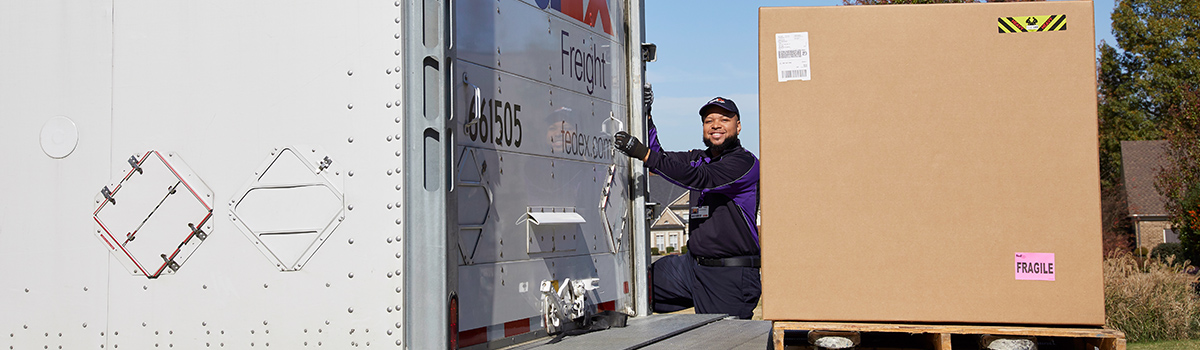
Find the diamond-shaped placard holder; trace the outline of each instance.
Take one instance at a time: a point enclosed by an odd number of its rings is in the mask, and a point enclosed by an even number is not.
[[[621,245],[624,241],[624,235],[626,223],[626,214],[627,208],[618,200],[614,202],[613,197],[620,198],[624,198],[624,189],[620,186],[614,186],[618,181],[616,177],[618,170],[617,165],[613,164],[608,166],[605,184],[601,191],[601,199],[599,203],[598,209],[602,220],[601,224],[609,241],[609,252],[615,254],[621,250]]]
[[[213,193],[175,153],[162,154],[154,149],[143,154],[131,156],[127,161],[129,169],[123,177],[103,188],[96,197],[97,207],[92,216],[96,224],[95,233],[114,257],[131,273],[153,279],[163,275],[175,274],[211,232],[212,201]]]
[[[230,219],[260,251],[271,262],[281,271],[298,271],[305,265],[345,218],[344,196],[341,187],[341,173],[333,159],[325,151],[315,147],[292,146],[274,149],[244,187],[229,201]]]
[[[460,154],[459,158],[457,179],[458,185],[459,227],[460,237],[458,243],[460,255],[463,264],[470,265],[474,264],[474,256],[483,237],[484,228],[492,215],[494,199],[490,183],[485,175],[487,171],[487,164],[482,155],[477,155],[475,148],[465,148]],[[483,206],[483,210],[478,209]]]

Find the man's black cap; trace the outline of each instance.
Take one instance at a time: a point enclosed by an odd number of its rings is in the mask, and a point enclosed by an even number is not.
[[[702,118],[706,116],[705,112],[710,106],[714,106],[728,111],[740,117],[740,114],[736,105],[733,100],[722,97],[716,97],[711,100],[707,102],[704,106],[700,108],[699,113]]]

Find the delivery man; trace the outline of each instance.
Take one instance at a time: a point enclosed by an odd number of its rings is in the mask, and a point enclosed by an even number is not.
[[[738,109],[734,101],[717,96],[699,109],[703,127],[703,140],[708,149],[682,152],[666,152],[660,147],[654,122],[649,119],[648,146],[623,131],[615,135],[615,148],[629,156],[643,161],[650,170],[671,182],[690,190],[690,206],[688,254],[664,256],[652,265],[652,275],[654,308],[656,312],[672,312],[695,306],[697,313],[719,313],[750,319],[761,295],[759,238],[755,219],[758,208],[759,161],[754,155],[742,147],[738,138],[741,127]],[[651,96],[645,108],[649,117]]]

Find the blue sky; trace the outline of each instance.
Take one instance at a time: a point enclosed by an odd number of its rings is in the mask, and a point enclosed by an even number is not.
[[[781,1],[777,0],[748,1],[682,0],[645,0],[646,40],[657,45],[658,61],[647,64],[647,82],[653,84],[655,96],[653,113],[663,147],[669,150],[681,150],[703,148],[698,108],[714,96],[723,96],[734,100],[742,113],[742,139],[745,147],[755,153],[759,153],[757,58],[758,48],[757,7],[794,6],[841,6],[842,0]],[[1094,0],[1097,44],[1102,40],[1116,46],[1111,31],[1110,16],[1115,0]]]

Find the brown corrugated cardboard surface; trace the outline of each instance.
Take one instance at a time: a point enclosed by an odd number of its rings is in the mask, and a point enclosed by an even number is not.
[[[760,9],[761,190],[764,318],[775,320],[874,321],[1094,325],[1104,323],[1092,3],[1088,1],[983,4],[857,6]],[[778,82],[775,34],[808,32],[812,80]],[[1065,31],[1000,34],[997,25],[998,18],[1067,14]],[[1015,280],[1014,253],[1055,253],[1055,281]]]

